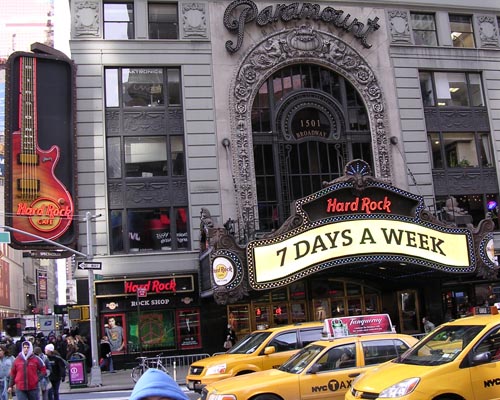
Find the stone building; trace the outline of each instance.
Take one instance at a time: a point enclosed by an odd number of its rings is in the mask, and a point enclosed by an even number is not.
[[[427,315],[436,323],[465,313],[467,307],[494,301],[497,261],[482,266],[478,255],[462,274],[422,266],[416,258],[387,257],[383,250],[363,264],[358,257],[352,268],[323,267],[265,291],[248,285],[248,265],[242,250],[242,282],[236,294],[218,297],[214,280],[219,279],[211,265],[214,232],[233,237],[231,247],[241,247],[272,232],[285,232],[297,202],[344,177],[346,166],[355,159],[365,160],[375,181],[418,197],[417,203],[440,224],[476,232],[489,209],[495,213],[498,200],[499,109],[500,83],[499,4],[491,0],[472,5],[465,1],[336,2],[290,3],[267,1],[121,1],[71,0],[71,55],[77,67],[77,164],[79,209],[96,215],[92,238],[94,259],[103,263],[95,289],[100,330],[112,316],[124,327],[128,353],[143,348],[193,352],[221,350],[226,322],[234,323],[238,336],[262,326],[356,313],[388,312],[400,330],[407,333],[421,333],[421,317]],[[86,248],[85,225],[79,226],[81,250]],[[83,278],[78,303],[88,303]],[[221,276],[235,266],[228,265],[220,270]],[[475,250],[487,252],[481,243]]]

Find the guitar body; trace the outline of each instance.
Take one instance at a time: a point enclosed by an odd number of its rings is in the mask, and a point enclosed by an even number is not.
[[[58,238],[66,232],[72,223],[74,208],[72,196],[55,174],[55,169],[60,156],[59,148],[54,145],[47,151],[40,149],[36,139],[37,132],[35,61],[26,57],[22,60],[28,60],[29,64],[26,74],[32,73],[29,78],[23,77],[21,89],[21,106],[22,112],[20,124],[21,130],[12,133],[11,160],[12,188],[12,228],[47,239],[53,240]],[[13,231],[12,235],[16,241],[26,243],[39,242],[41,239],[22,233]]]

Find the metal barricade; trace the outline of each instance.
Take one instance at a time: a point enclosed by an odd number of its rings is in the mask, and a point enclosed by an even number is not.
[[[185,383],[185,379],[189,371],[189,366],[194,362],[206,358],[211,355],[207,353],[201,353],[199,354],[180,355],[174,356],[169,356],[161,357],[162,363],[166,367],[168,372],[177,383]],[[150,361],[153,365],[157,358],[157,357],[147,359],[149,365]]]

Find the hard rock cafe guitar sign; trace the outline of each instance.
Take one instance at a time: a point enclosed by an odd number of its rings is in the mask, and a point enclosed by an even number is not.
[[[62,65],[59,59],[28,53],[14,53],[15,59],[11,60],[8,84],[10,88],[8,105],[10,118],[9,131],[6,132],[8,145],[7,191],[6,214],[7,225],[17,229],[11,233],[14,247],[27,248],[50,248],[55,246],[30,234],[66,245],[71,243],[75,236],[73,220],[75,212],[75,204],[70,190],[74,181],[72,163],[72,102],[71,97],[72,85],[71,72],[59,75],[60,81],[52,74],[64,67],[68,60],[64,60]],[[62,152],[59,144],[71,153],[65,153],[62,168],[59,164]],[[43,148],[39,141],[44,136]],[[46,78],[53,82],[42,82]],[[65,143],[69,137],[71,144]],[[66,184],[61,180],[60,176],[65,180]],[[63,105],[66,101],[70,106]],[[17,113],[17,123],[14,121]],[[69,89],[63,85],[69,85]]]

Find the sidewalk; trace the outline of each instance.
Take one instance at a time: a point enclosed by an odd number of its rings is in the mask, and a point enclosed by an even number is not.
[[[102,386],[90,386],[75,388],[71,388],[67,376],[65,382],[61,383],[59,392],[60,394],[77,393],[96,392],[122,390],[130,390],[134,387],[134,383],[131,377],[131,369],[126,370],[118,370],[114,373],[104,372],[101,373]],[[90,380],[91,374],[88,374],[88,380]],[[93,384],[90,381],[89,384]]]
[[[91,372],[87,376],[88,386],[71,388],[69,384],[68,376],[67,374],[65,382],[61,382],[59,394],[97,392],[121,390],[132,390],[135,384],[132,379],[131,376],[132,369],[123,369],[119,370],[115,370],[115,373],[105,372],[101,372],[101,376],[102,386],[95,386],[91,381]],[[187,390],[187,386],[185,384],[185,378],[187,374],[187,367],[177,369],[174,375],[178,384],[184,389]]]

